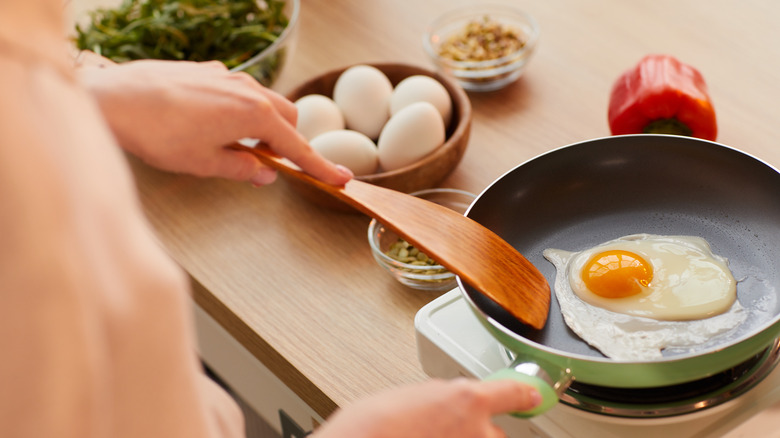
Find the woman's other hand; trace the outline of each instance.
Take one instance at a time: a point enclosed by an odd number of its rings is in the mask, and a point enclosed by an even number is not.
[[[493,416],[515,411],[530,410],[541,402],[541,397],[536,389],[518,382],[506,380],[484,381],[460,378],[448,381],[436,380],[391,390],[363,400],[338,412],[312,435],[317,438],[347,437],[358,438],[482,438],[505,437],[505,433],[490,421]]]

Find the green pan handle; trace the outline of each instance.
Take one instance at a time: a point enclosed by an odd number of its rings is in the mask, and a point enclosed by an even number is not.
[[[483,380],[513,380],[530,385],[538,390],[542,398],[541,403],[533,409],[526,411],[511,412],[510,415],[520,418],[530,418],[541,414],[550,409],[558,403],[559,397],[568,387],[572,380],[571,372],[567,369],[562,369],[552,366],[543,367],[536,363],[530,363],[518,358],[509,368],[499,370],[488,376]],[[555,376],[554,380],[551,376]]]

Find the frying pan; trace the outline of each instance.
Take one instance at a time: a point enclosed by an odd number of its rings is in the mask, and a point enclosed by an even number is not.
[[[669,353],[654,361],[624,362],[608,359],[567,328],[553,295],[548,322],[542,330],[534,330],[516,320],[502,308],[458,279],[461,291],[479,320],[506,348],[518,355],[515,364],[495,377],[514,376],[527,381],[521,364],[532,363],[544,371],[545,380],[534,374],[531,382],[539,387],[546,401],[535,415],[558,401],[549,399],[561,394],[571,380],[610,388],[643,388],[662,387],[704,378],[736,366],[767,348],[780,334],[780,302],[777,289],[780,281],[780,175],[777,169],[741,151],[718,143],[686,137],[659,135],[629,135],[594,139],[559,148],[517,166],[489,185],[471,205],[466,215],[486,226],[515,247],[540,269],[550,284],[554,284],[555,267],[541,255],[546,247],[577,251],[626,235],[641,233],[702,236],[709,242],[714,253],[728,258],[733,275],[738,280],[737,293],[740,303],[750,312],[747,321],[701,351]]]

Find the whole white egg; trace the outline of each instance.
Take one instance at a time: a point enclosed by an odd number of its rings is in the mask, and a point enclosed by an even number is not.
[[[340,130],[345,128],[345,123],[344,118],[337,104],[333,100],[326,96],[318,94],[311,94],[302,97],[294,102],[298,112],[296,128],[307,140],[311,140],[318,135],[328,131]]]
[[[345,119],[347,128],[358,131],[373,139],[377,138],[390,115],[389,110],[389,100],[393,90],[392,84],[385,74],[375,67],[366,65],[357,65],[347,69],[340,75],[335,84],[333,94],[333,99],[342,111]]]
[[[390,112],[391,116],[395,114],[403,108],[414,102],[426,101],[434,105],[441,115],[444,122],[445,128],[449,127],[452,116],[452,101],[450,96],[445,87],[438,81],[430,76],[422,75],[414,75],[404,79],[395,86],[390,101]]]
[[[386,171],[394,170],[412,164],[433,151],[445,142],[445,130],[444,123],[437,109],[431,104],[427,102],[415,102],[403,108],[390,118],[382,130],[377,143],[379,162],[380,168]]]
[[[378,165],[378,156],[376,146],[372,140],[360,132],[345,129],[325,132],[310,140],[310,145],[324,157],[335,163],[346,166],[357,176],[375,173]]]

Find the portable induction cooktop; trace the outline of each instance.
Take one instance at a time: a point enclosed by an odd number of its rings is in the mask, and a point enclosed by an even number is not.
[[[780,437],[780,416],[773,413],[780,410],[780,366],[780,342],[776,340],[767,349],[733,368],[701,380],[662,388],[628,389],[606,388],[573,382],[556,406],[545,414],[526,420],[504,415],[496,420],[511,438],[553,438],[624,437],[641,438],[667,435],[678,438],[695,437],[739,437],[743,431],[750,431],[751,436]],[[418,311],[415,320],[419,358],[426,373],[432,377],[451,378],[462,376],[482,378],[509,365],[513,357],[480,323],[462,296],[460,290],[456,288],[440,296]]]

